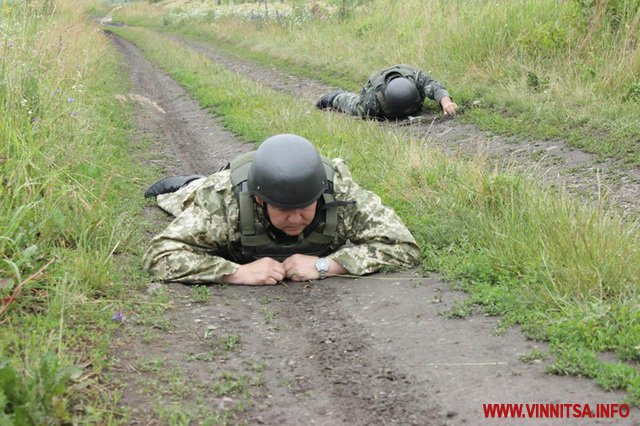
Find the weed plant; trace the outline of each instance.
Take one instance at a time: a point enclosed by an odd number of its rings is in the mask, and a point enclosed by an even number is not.
[[[114,268],[114,257],[135,250],[131,216],[140,209],[138,190],[131,191],[135,173],[130,159],[127,108],[116,100],[115,94],[124,90],[116,57],[107,40],[92,23],[85,23],[84,6],[71,1],[35,0],[27,2],[3,1],[0,7],[0,242],[0,423],[26,425],[74,423],[78,420],[109,422],[114,395],[99,385],[101,371],[108,363],[109,337],[125,315],[115,316],[122,303],[127,262],[120,262],[121,268]]]
[[[292,132],[308,138],[327,156],[346,158],[358,182],[381,195],[385,203],[395,208],[417,238],[423,249],[423,269],[440,271],[448,278],[461,282],[470,293],[471,300],[492,315],[501,315],[503,326],[519,324],[531,338],[550,341],[554,362],[548,371],[592,377],[606,389],[626,389],[632,403],[639,404],[640,374],[638,369],[640,332],[640,297],[637,284],[640,278],[639,230],[636,223],[625,222],[604,200],[598,205],[584,205],[559,191],[549,192],[532,178],[507,172],[494,172],[480,159],[469,162],[454,159],[429,146],[429,140],[415,140],[401,130],[396,132],[342,115],[322,113],[303,101],[264,88],[155,33],[141,29],[114,29],[138,45],[148,57],[163,67],[187,88],[203,105],[222,117],[226,126],[247,141],[258,142],[275,133]],[[614,351],[621,362],[609,364],[597,358],[601,351]]]

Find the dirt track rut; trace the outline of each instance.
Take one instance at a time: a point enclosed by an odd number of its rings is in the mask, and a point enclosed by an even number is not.
[[[543,364],[524,364],[517,356],[545,346],[525,339],[515,328],[494,336],[495,319],[476,315],[463,319],[449,319],[443,314],[464,296],[450,289],[438,276],[421,277],[411,272],[351,279],[342,278],[310,283],[293,283],[272,287],[215,286],[208,288],[211,299],[205,303],[194,303],[192,287],[148,283],[147,293],[167,291],[172,308],[166,311],[161,323],[150,324],[142,318],[130,318],[115,346],[118,361],[109,375],[122,389],[121,407],[129,412],[131,424],[203,424],[210,419],[214,424],[323,425],[458,425],[493,424],[483,416],[482,404],[506,402],[539,403],[551,402],[592,403],[619,402],[623,394],[603,392],[587,379],[544,375]],[[164,168],[166,174],[211,173],[238,153],[252,148],[239,142],[165,74],[149,64],[132,44],[112,36],[130,71],[134,90],[122,98],[137,105],[136,114],[140,137],[153,140],[147,163]],[[141,213],[159,229],[168,223],[169,218],[151,206]],[[566,419],[561,424],[634,424],[630,422],[589,422]],[[548,424],[538,420],[523,420],[517,424]],[[219,61],[232,68],[235,61],[220,57]]]

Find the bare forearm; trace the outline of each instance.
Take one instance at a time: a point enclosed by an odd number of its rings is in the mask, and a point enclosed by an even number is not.
[[[328,258],[329,262],[329,269],[327,273],[326,274],[327,277],[339,275],[349,274],[350,272],[343,266],[335,260],[330,257]]]

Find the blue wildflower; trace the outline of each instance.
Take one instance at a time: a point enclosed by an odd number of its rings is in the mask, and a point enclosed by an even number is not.
[[[120,311],[116,311],[113,315],[111,319],[114,321],[123,322],[126,320],[126,316]]]

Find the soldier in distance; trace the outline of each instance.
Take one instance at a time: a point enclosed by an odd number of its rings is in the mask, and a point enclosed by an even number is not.
[[[315,105],[320,109],[331,109],[366,118],[400,119],[419,114],[426,98],[434,100],[440,105],[445,115],[454,116],[458,107],[443,85],[423,72],[411,66],[401,64],[386,68],[373,74],[362,88],[360,94],[340,91],[330,93],[321,97]]]

